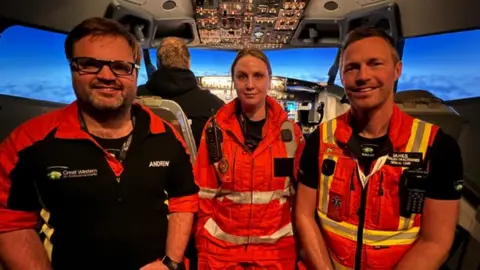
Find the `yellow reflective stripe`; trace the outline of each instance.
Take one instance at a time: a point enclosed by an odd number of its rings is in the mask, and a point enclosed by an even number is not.
[[[293,236],[293,228],[291,223],[289,223],[285,226],[281,228],[277,231],[270,235],[260,236],[239,236],[233,235],[223,231],[211,217],[206,223],[204,227],[212,236],[220,240],[232,243],[238,245],[243,245],[252,243],[255,244],[271,244],[275,243],[280,239],[287,236]]]
[[[387,231],[364,229],[363,238],[363,244],[371,246],[381,246],[404,245],[410,244],[416,241],[418,235],[419,229],[418,227],[403,231]],[[335,234],[343,237],[355,242],[357,241],[357,236],[358,226],[344,222],[337,222],[333,220],[328,218],[325,214],[318,212],[322,229]]]
[[[324,212],[322,213],[327,213],[328,207],[329,193],[328,193],[334,174],[330,176],[323,175],[320,170],[319,175],[319,190],[318,188],[319,196],[319,211]],[[337,122],[336,118],[333,119],[321,124],[320,127],[322,132],[320,132],[320,142],[327,143],[331,144],[335,143],[335,131],[337,126]],[[336,162],[338,161],[338,156],[330,155],[326,153],[323,158],[326,159],[330,159]]]
[[[54,233],[54,229],[53,228],[49,226],[48,222],[50,218],[50,213],[45,209],[41,209],[40,214],[41,217],[44,221],[44,225],[43,223],[41,230],[45,235],[45,239],[43,244],[49,260],[53,259],[51,258],[53,249],[53,245],[51,242],[51,238]]]
[[[327,143],[333,144],[335,141],[334,136],[337,124],[336,119],[335,117],[334,119],[330,120],[325,123],[321,124],[322,130],[322,142]]]
[[[320,204],[319,205],[320,209],[319,210],[324,213],[327,213],[328,209],[329,193],[330,186],[333,179],[334,173],[332,175],[328,176],[325,175],[320,172],[320,185],[321,185],[318,192],[319,192],[319,200]],[[336,164],[338,160],[338,156],[330,155],[325,153],[324,158],[325,159],[329,159],[334,160]]]
[[[422,121],[418,119],[414,119],[411,129],[410,137],[406,147],[405,152],[421,152],[424,159],[425,157],[432,128],[432,124]],[[398,230],[406,230],[412,228],[415,218],[416,214],[411,214],[410,218],[400,217],[399,221]],[[406,169],[405,166],[402,171]]]

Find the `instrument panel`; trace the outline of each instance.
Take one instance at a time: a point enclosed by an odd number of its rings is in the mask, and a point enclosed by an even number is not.
[[[195,9],[195,18],[197,22],[201,44],[209,47],[227,49],[239,49],[245,47],[256,47],[262,49],[271,49],[282,48],[289,43],[297,27],[309,0],[230,0],[226,1],[218,0],[193,0],[193,4]]]

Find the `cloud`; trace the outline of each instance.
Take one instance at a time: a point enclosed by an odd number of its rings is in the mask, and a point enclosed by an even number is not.
[[[480,80],[480,76],[450,75],[439,75],[435,74],[425,75],[417,75],[403,74],[399,81],[398,88],[399,91],[417,89],[428,90],[440,98],[446,100],[466,98],[472,97],[480,95],[480,89],[479,84]]]
[[[441,99],[448,100],[466,98],[472,97],[480,95],[480,76],[476,75],[443,75],[433,74],[427,75],[405,74],[400,79],[398,87],[399,91],[419,89],[430,91]],[[52,75],[52,78],[44,77],[28,77],[21,80],[16,78],[0,79],[0,94],[4,94],[28,98],[58,102],[69,103],[76,99],[71,84],[70,76],[58,76]],[[292,72],[289,74],[273,74],[276,75],[288,75],[294,78],[315,82],[326,81],[327,76],[322,76],[312,72]],[[195,70],[196,76],[202,76],[215,75],[220,74],[212,69],[207,69],[203,70]],[[139,84],[145,83],[148,77],[144,72],[139,74]],[[342,85],[337,76],[336,84]],[[221,75],[227,75],[222,72]]]
[[[61,78],[49,80],[45,78],[41,79],[31,78],[30,79],[16,80],[0,81],[0,94],[4,94],[9,95],[27,98],[57,102],[68,103],[72,102],[76,98],[74,94],[70,79],[66,80]]]

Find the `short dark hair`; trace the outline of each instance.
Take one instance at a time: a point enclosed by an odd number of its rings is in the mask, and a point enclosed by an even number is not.
[[[240,50],[237,54],[231,66],[231,75],[233,79],[234,73],[234,69],[238,61],[242,58],[246,56],[250,56],[255,57],[263,61],[267,66],[268,71],[270,78],[272,75],[272,70],[270,62],[267,57],[263,51],[257,48],[252,47],[248,47]]]
[[[95,36],[114,36],[123,37],[127,41],[130,46],[132,50],[133,56],[136,64],[140,65],[141,61],[141,49],[137,41],[133,35],[127,30],[125,26],[114,20],[109,19],[100,17],[93,17],[83,21],[72,29],[69,33],[65,41],[65,46],[64,44],[66,58],[70,60],[73,56],[73,47],[76,42],[85,37],[90,35]]]
[[[376,37],[383,39],[390,46],[392,50],[392,56],[395,62],[401,61],[394,41],[392,37],[385,32],[381,30],[371,27],[359,27],[349,32],[341,48],[341,56],[349,46],[355,42],[365,39],[365,38]]]

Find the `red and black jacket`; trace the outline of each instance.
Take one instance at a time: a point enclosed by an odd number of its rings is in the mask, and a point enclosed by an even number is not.
[[[188,151],[180,135],[168,124],[144,106],[134,105],[133,110],[136,120],[132,143],[125,161],[121,163],[106,151],[87,133],[81,129],[76,102],[64,108],[35,118],[21,125],[0,145],[0,233],[29,228],[38,229],[54,269],[94,269],[104,267],[110,269],[138,269],[164,255],[167,231],[167,212],[196,212],[198,207],[198,188],[195,184]],[[164,203],[167,191],[169,199],[168,209]]]

